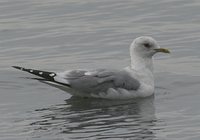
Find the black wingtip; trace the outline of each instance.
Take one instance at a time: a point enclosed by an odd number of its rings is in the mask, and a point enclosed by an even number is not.
[[[22,67],[16,66],[12,66],[13,68],[27,72],[43,78],[45,79],[36,79],[39,80],[50,81],[63,85],[70,87],[70,85],[55,81],[54,78],[56,75],[57,74],[53,72],[41,71],[42,70],[27,69]]]
[[[22,68],[23,67],[15,66],[11,66],[14,68],[21,70]]]

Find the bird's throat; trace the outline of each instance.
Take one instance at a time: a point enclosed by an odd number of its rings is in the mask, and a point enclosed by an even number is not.
[[[137,56],[133,55],[135,56],[131,56],[131,68],[137,71],[149,71],[153,73],[153,62],[152,58],[146,57],[141,57]]]

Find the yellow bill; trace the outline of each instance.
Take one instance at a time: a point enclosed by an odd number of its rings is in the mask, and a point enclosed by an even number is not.
[[[167,49],[165,48],[157,48],[159,49],[154,49],[156,52],[169,53],[171,52]]]

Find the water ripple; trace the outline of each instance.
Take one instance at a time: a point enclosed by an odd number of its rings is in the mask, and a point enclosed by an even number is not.
[[[200,2],[193,0],[170,0],[166,1],[150,0],[148,2],[144,0],[137,1],[129,0],[91,0],[87,1],[79,0],[36,0],[32,1],[18,0],[0,0],[0,72],[0,127],[0,139],[31,139],[35,140],[46,139],[58,140],[69,139],[142,139],[150,140],[171,139],[200,139],[199,122],[199,86],[200,53],[199,49],[200,39],[199,8]],[[13,70],[10,66],[17,65],[47,70],[63,71],[67,69],[82,68],[120,68],[129,65],[129,46],[133,38],[142,35],[150,35],[157,39],[161,47],[165,47],[170,49],[172,53],[166,56],[156,56],[155,65],[155,82],[156,86],[155,101],[153,97],[134,101],[123,102],[70,98],[69,94],[63,92],[33,80],[28,79],[29,75],[24,73]]]

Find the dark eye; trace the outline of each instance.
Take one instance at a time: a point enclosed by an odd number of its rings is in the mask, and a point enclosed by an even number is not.
[[[149,48],[151,47],[151,45],[147,43],[146,44],[145,42],[144,47]]]

